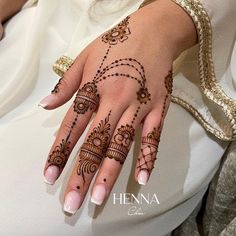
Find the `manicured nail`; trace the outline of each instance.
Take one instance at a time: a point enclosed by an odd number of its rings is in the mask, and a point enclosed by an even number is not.
[[[91,202],[97,205],[101,205],[103,202],[106,196],[106,189],[104,185],[105,184],[99,184],[95,186],[93,191],[92,193]]]
[[[50,185],[54,184],[59,175],[59,168],[57,166],[53,165],[52,165],[48,167],[45,172],[44,177],[44,182],[48,184],[52,184]]]
[[[50,106],[50,103],[54,100],[54,96],[55,95],[51,94],[47,96],[43,99],[42,99],[38,105],[42,107],[42,108],[46,108],[49,104]]]
[[[146,185],[148,181],[149,177],[149,173],[145,170],[141,170],[138,175],[138,183],[141,185]]]
[[[67,193],[66,197],[65,198],[64,207],[64,211],[70,213],[70,214],[74,214],[78,209],[80,205],[81,200],[81,196],[80,196],[79,192],[73,190],[73,191]]]

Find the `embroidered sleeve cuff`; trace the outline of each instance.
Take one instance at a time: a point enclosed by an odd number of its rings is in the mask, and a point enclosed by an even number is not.
[[[214,67],[212,57],[212,28],[210,19],[208,14],[202,3],[198,0],[172,0],[186,11],[193,20],[196,27],[198,33],[199,45],[199,51],[198,58],[199,64],[200,86],[203,93],[207,98],[221,108],[223,112],[229,123],[229,128],[222,130],[218,130],[213,128],[209,126],[206,121],[192,112],[192,109],[189,109],[186,107],[198,120],[206,129],[217,137],[223,140],[231,140],[236,139],[236,101],[226,95],[222,88],[217,81],[215,75]]]

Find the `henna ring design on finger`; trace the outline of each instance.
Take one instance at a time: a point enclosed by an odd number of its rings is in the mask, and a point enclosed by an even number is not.
[[[78,114],[83,114],[89,110],[90,109],[91,111],[96,109],[98,105],[99,99],[99,95],[97,92],[97,87],[95,83],[88,82],[79,90],[78,91],[76,97],[74,101],[74,111]]]
[[[154,163],[156,159],[156,155],[158,150],[158,146],[160,141],[160,136],[161,132],[160,125],[157,130],[157,128],[154,128],[152,132],[148,133],[146,137],[142,137],[142,149],[141,147],[142,158],[138,158],[138,165],[137,167],[139,171],[142,170],[147,170],[149,174],[149,176],[151,172],[154,167]]]
[[[78,175],[82,175],[83,180],[85,184],[85,173],[88,174],[94,173],[96,171],[102,160],[110,140],[110,129],[109,118],[111,114],[111,110],[107,117],[99,123],[98,127],[95,127],[88,137],[86,142],[82,145],[81,150],[79,156],[79,165],[77,171]]]
[[[106,153],[106,157],[111,158],[109,159],[114,159],[122,164],[123,164],[129,151],[129,148],[133,140],[134,135],[135,131],[131,124],[130,125],[126,124],[124,127],[123,125],[119,128],[118,129],[117,133],[114,137],[113,140],[110,144],[108,148]]]

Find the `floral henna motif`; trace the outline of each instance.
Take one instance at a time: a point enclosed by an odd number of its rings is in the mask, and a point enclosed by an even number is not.
[[[96,84],[92,82],[93,83],[88,82],[78,91],[76,97],[74,101],[74,111],[78,114],[83,114],[89,110],[94,110],[97,108],[99,100],[99,96],[97,92],[97,88]]]
[[[95,127],[91,133],[88,137],[86,142],[82,145],[80,153],[79,166],[77,170],[78,175],[82,175],[83,180],[85,184],[85,174],[90,174],[95,172],[100,164],[105,154],[105,152],[109,143],[110,139],[110,128],[109,119],[111,112],[112,111],[110,111],[107,117],[99,123],[98,127]]]
[[[109,159],[114,159],[122,164],[123,164],[129,151],[129,148],[133,140],[134,135],[135,131],[132,125],[128,125],[124,126],[123,125],[118,129],[117,133],[114,137],[108,148],[106,153],[106,157],[111,158]]]
[[[49,157],[48,161],[49,165],[54,165],[58,166],[60,170],[62,170],[66,164],[68,158],[70,154],[70,152],[71,146],[70,148],[71,142],[69,141],[70,137],[70,136],[74,127],[75,126],[78,119],[78,114],[77,114],[74,119],[70,128],[70,130],[66,138],[67,139],[62,139],[61,143],[54,148],[54,149],[49,156]]]
[[[55,147],[55,148],[49,156],[49,157],[48,161],[49,165],[53,165],[58,166],[60,170],[63,169],[66,163],[70,153],[70,149],[69,147],[71,142],[68,141],[68,137],[70,136],[67,136],[67,139],[62,139],[61,143]]]
[[[123,42],[128,39],[128,35],[132,34],[128,26],[129,22],[130,21],[128,21],[130,17],[128,16],[116,26],[107,32],[102,36],[102,41],[111,45],[115,45],[119,42]]]
[[[150,98],[151,96],[147,89],[148,88],[145,88],[141,87],[139,91],[137,93],[137,98],[142,105],[144,103],[145,104],[152,99]]]

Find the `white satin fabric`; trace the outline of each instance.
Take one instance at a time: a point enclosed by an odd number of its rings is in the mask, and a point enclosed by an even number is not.
[[[236,18],[236,0],[227,0],[223,2],[220,0],[199,0],[202,4],[208,15],[209,16],[212,30],[212,61],[214,66],[215,78],[226,94],[228,96],[236,101],[236,57],[234,52],[236,51],[236,24],[235,26]],[[175,71],[175,78],[174,82],[173,95],[182,99],[192,106],[204,119],[204,120],[214,128],[223,132],[228,133],[228,128],[229,122],[223,114],[221,107],[217,106],[204,95],[203,94],[200,88],[199,64],[198,57],[199,46],[198,45],[184,52],[178,59],[179,65]],[[203,78],[206,80],[209,78]]]
[[[37,106],[38,102],[51,91],[58,79],[50,68],[55,60],[66,52],[71,55],[78,53],[91,40],[110,26],[137,8],[141,1],[133,1],[131,5],[111,14],[105,14],[104,11],[110,11],[117,2],[106,1],[97,6],[96,21],[88,17],[88,9],[91,1],[77,1],[41,0],[38,4],[23,10],[11,19],[5,27],[5,37],[0,43],[0,67],[1,77],[0,108],[2,116],[0,123],[0,158],[1,162],[0,181],[1,190],[0,195],[1,208],[0,213],[0,235],[22,236],[26,235],[45,236],[53,235],[108,236],[113,235],[122,236],[165,235],[179,225],[192,211],[200,201],[210,181],[217,169],[221,158],[228,143],[218,141],[207,135],[201,126],[183,109],[175,104],[171,104],[165,123],[157,162],[148,185],[140,187],[133,179],[133,170],[137,153],[137,141],[130,153],[110,197],[104,206],[96,207],[91,203],[88,194],[83,206],[73,217],[65,216],[61,208],[63,194],[76,152],[84,139],[84,135],[78,143],[62,175],[54,186],[46,186],[43,180],[42,172],[45,161],[56,132],[65,113],[71,102],[54,111],[46,111]],[[113,204],[113,193],[126,193],[156,194],[160,203],[157,207],[145,203],[141,204],[143,215],[127,215],[131,205]]]

